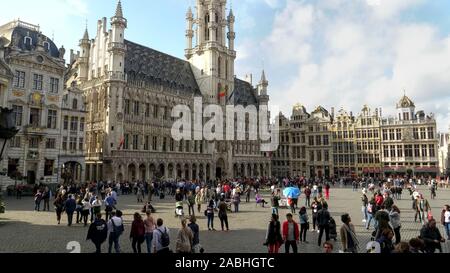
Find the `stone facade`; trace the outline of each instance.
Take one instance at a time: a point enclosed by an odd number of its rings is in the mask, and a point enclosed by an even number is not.
[[[295,105],[290,121],[281,114],[279,117],[281,126],[280,131],[281,146],[273,158],[274,175],[278,177],[297,176],[320,177],[347,177],[364,176],[379,177],[383,175],[403,175],[408,174],[420,176],[435,176],[439,174],[438,163],[438,139],[436,131],[436,121],[432,115],[426,116],[423,111],[416,112],[414,103],[405,95],[397,105],[398,117],[387,118],[383,119],[381,109],[377,109],[373,112],[366,104],[357,117],[342,109],[335,116],[333,108],[330,115],[324,108],[319,107],[309,115],[301,104]],[[448,144],[442,144],[441,147],[448,147]],[[445,148],[441,148],[441,152],[445,152]]]
[[[86,180],[147,180],[155,178],[176,179],[202,179],[229,178],[235,176],[270,176],[270,159],[267,154],[260,152],[258,142],[244,141],[213,141],[185,139],[176,142],[172,137],[171,131],[174,119],[171,115],[174,106],[186,105],[193,109],[195,97],[202,98],[204,104],[214,103],[222,106],[244,104],[259,106],[268,103],[267,89],[268,83],[264,74],[256,89],[251,83],[237,79],[234,75],[234,60],[236,56],[234,49],[234,17],[231,10],[227,18],[225,12],[226,1],[198,1],[197,6],[197,15],[195,19],[190,8],[186,16],[188,28],[186,33],[187,45],[185,61],[127,40],[125,32],[128,25],[119,0],[115,14],[110,21],[111,28],[107,29],[107,18],[98,21],[96,37],[90,40],[87,30],[80,42],[80,53],[73,56],[74,60],[70,68],[76,76],[66,84],[78,86],[83,92],[87,102],[86,133]],[[225,37],[228,26],[228,45]],[[192,31],[196,23],[198,32]],[[193,47],[194,35],[197,42]]]
[[[387,175],[392,174],[431,175],[435,176],[439,173],[438,162],[438,141],[436,121],[433,115],[427,115],[422,111],[416,112],[414,103],[405,95],[397,105],[398,116],[394,118],[387,118],[382,120],[381,129],[381,143],[382,161],[384,166],[383,173]]]
[[[64,73],[65,69],[64,48],[58,49],[50,39],[41,33],[39,27],[19,21],[15,21],[0,27],[1,47],[1,62],[7,64],[14,76],[11,83],[6,90],[1,92],[4,105],[14,110],[16,126],[21,129],[17,136],[10,141],[10,146],[1,163],[1,169],[8,173],[9,178],[15,172],[27,178],[28,183],[44,182],[49,183],[56,183],[58,179],[58,160],[60,140],[60,123],[62,97],[64,86]],[[14,183],[9,179],[5,183]]]

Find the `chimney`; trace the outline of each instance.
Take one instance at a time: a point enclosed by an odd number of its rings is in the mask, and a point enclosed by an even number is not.
[[[335,114],[335,108],[333,107],[331,107],[331,117],[334,118]]]
[[[102,19],[102,24],[103,32],[106,33],[107,33],[107,19],[108,18],[104,17]]]

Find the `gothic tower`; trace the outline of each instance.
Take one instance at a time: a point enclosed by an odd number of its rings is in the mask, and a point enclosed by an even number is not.
[[[186,35],[187,41],[186,58],[190,63],[197,81],[205,103],[212,103],[225,105],[227,98],[234,89],[234,64],[236,57],[236,53],[234,50],[234,42],[235,38],[234,27],[235,18],[231,10],[226,17],[226,0],[197,0],[196,9],[196,15],[195,20],[190,8],[187,13],[187,30]],[[197,44],[193,45],[194,33]],[[194,24],[196,28],[194,32]]]

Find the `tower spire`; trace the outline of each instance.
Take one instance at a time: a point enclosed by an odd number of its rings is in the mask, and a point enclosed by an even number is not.
[[[118,17],[123,18],[123,12],[122,7],[121,0],[119,0],[117,4],[115,15],[115,17]]]

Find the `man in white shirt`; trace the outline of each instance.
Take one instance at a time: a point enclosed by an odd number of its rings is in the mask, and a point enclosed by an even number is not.
[[[163,243],[163,235],[166,234],[170,237],[170,231],[168,228],[163,225],[163,220],[158,218],[157,223],[157,227],[153,232],[153,241],[152,239],[153,247],[153,253],[169,253],[170,251],[169,246],[164,246]]]

